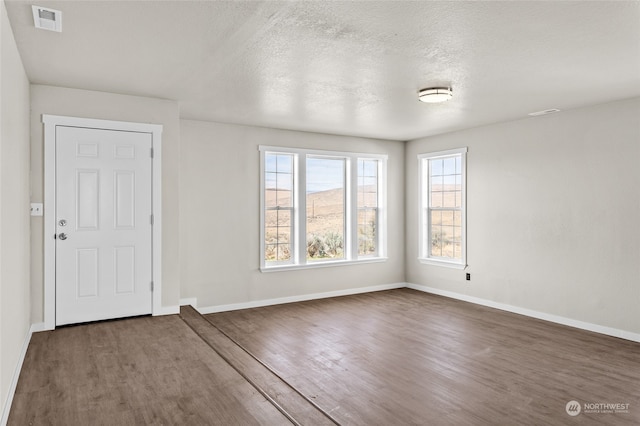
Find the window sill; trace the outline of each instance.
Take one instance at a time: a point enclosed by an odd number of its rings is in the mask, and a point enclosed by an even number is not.
[[[440,266],[449,268],[453,269],[462,270],[466,269],[467,265],[466,264],[451,262],[443,260],[430,259],[424,258],[418,258],[419,262],[423,264],[436,266]]]
[[[313,262],[302,265],[279,265],[275,266],[261,267],[260,271],[264,273],[277,272],[295,270],[299,270],[320,268],[340,266],[353,265],[372,263],[377,263],[386,262],[388,258],[384,257],[376,257],[374,258],[368,258],[356,260],[350,260],[346,261],[344,260],[335,261]]]

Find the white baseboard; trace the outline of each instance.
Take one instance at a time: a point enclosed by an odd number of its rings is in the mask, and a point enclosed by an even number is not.
[[[531,317],[564,325],[598,333],[628,340],[638,342],[640,342],[640,334],[614,328],[608,327],[564,317],[506,304],[501,303],[453,292],[416,284],[406,283],[406,287],[424,292],[443,296],[476,304]]]
[[[8,419],[11,407],[17,386],[19,377],[29,344],[33,333],[45,330],[45,324],[43,323],[32,324],[24,340],[23,344],[14,373],[12,378],[3,410],[2,417],[0,421],[0,426],[6,426]]]
[[[196,308],[199,313],[205,314],[229,311],[267,306],[311,300],[357,294],[386,290],[402,288],[406,287],[406,283],[389,284],[365,287],[335,291],[294,296],[262,300],[240,303]]]
[[[185,306],[189,305],[193,307],[195,309],[197,306],[197,298],[181,298],[179,301],[180,306]]]
[[[157,316],[170,315],[179,314],[180,312],[180,308],[179,304],[174,306],[162,306],[160,312],[158,313],[153,313],[153,316]]]
[[[30,330],[31,334],[38,332],[45,331],[46,331],[45,323],[43,322],[39,323],[37,323],[32,325]]]

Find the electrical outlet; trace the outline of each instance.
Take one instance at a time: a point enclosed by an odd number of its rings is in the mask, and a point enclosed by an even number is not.
[[[470,273],[466,273],[466,280],[469,281],[471,280],[471,275]]]
[[[43,216],[43,204],[41,203],[31,203],[31,209],[30,207],[31,216]]]

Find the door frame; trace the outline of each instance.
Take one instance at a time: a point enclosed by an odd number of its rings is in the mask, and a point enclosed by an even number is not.
[[[152,278],[153,282],[152,305],[152,315],[162,315],[162,208],[162,187],[162,153],[161,144],[162,125],[62,116],[43,114],[42,119],[44,126],[44,330],[55,330],[56,306],[56,246],[55,242],[56,228],[56,126],[75,127],[104,130],[137,132],[150,134],[152,138],[153,159],[152,164],[152,212],[153,216],[152,237]]]

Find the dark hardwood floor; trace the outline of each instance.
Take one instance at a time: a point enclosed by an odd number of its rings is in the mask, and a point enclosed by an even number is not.
[[[337,425],[334,419],[311,400],[298,392],[280,377],[276,375],[221,332],[210,324],[206,319],[190,306],[181,307],[181,316],[186,323],[215,351],[248,381],[286,414],[292,422],[304,425],[331,426]]]
[[[200,425],[291,425],[290,421],[190,329],[179,317],[175,316],[147,317],[61,328],[50,332],[35,333],[28,348],[8,421],[9,425]]]
[[[341,424],[373,425],[438,424],[458,425],[499,424],[527,425],[606,424],[640,424],[640,344],[407,289],[389,291],[239,311],[205,315],[209,321],[273,369],[293,386],[312,398]],[[565,408],[572,399],[582,403],[628,403],[628,413],[582,413],[574,417],[568,415]]]
[[[180,316],[147,317],[68,327],[32,335],[8,421],[9,425],[253,425],[334,425],[640,425],[640,344],[567,327],[407,289],[396,290],[200,316],[192,308],[183,308]],[[573,399],[582,404],[629,404],[626,412],[566,414],[566,404]]]

